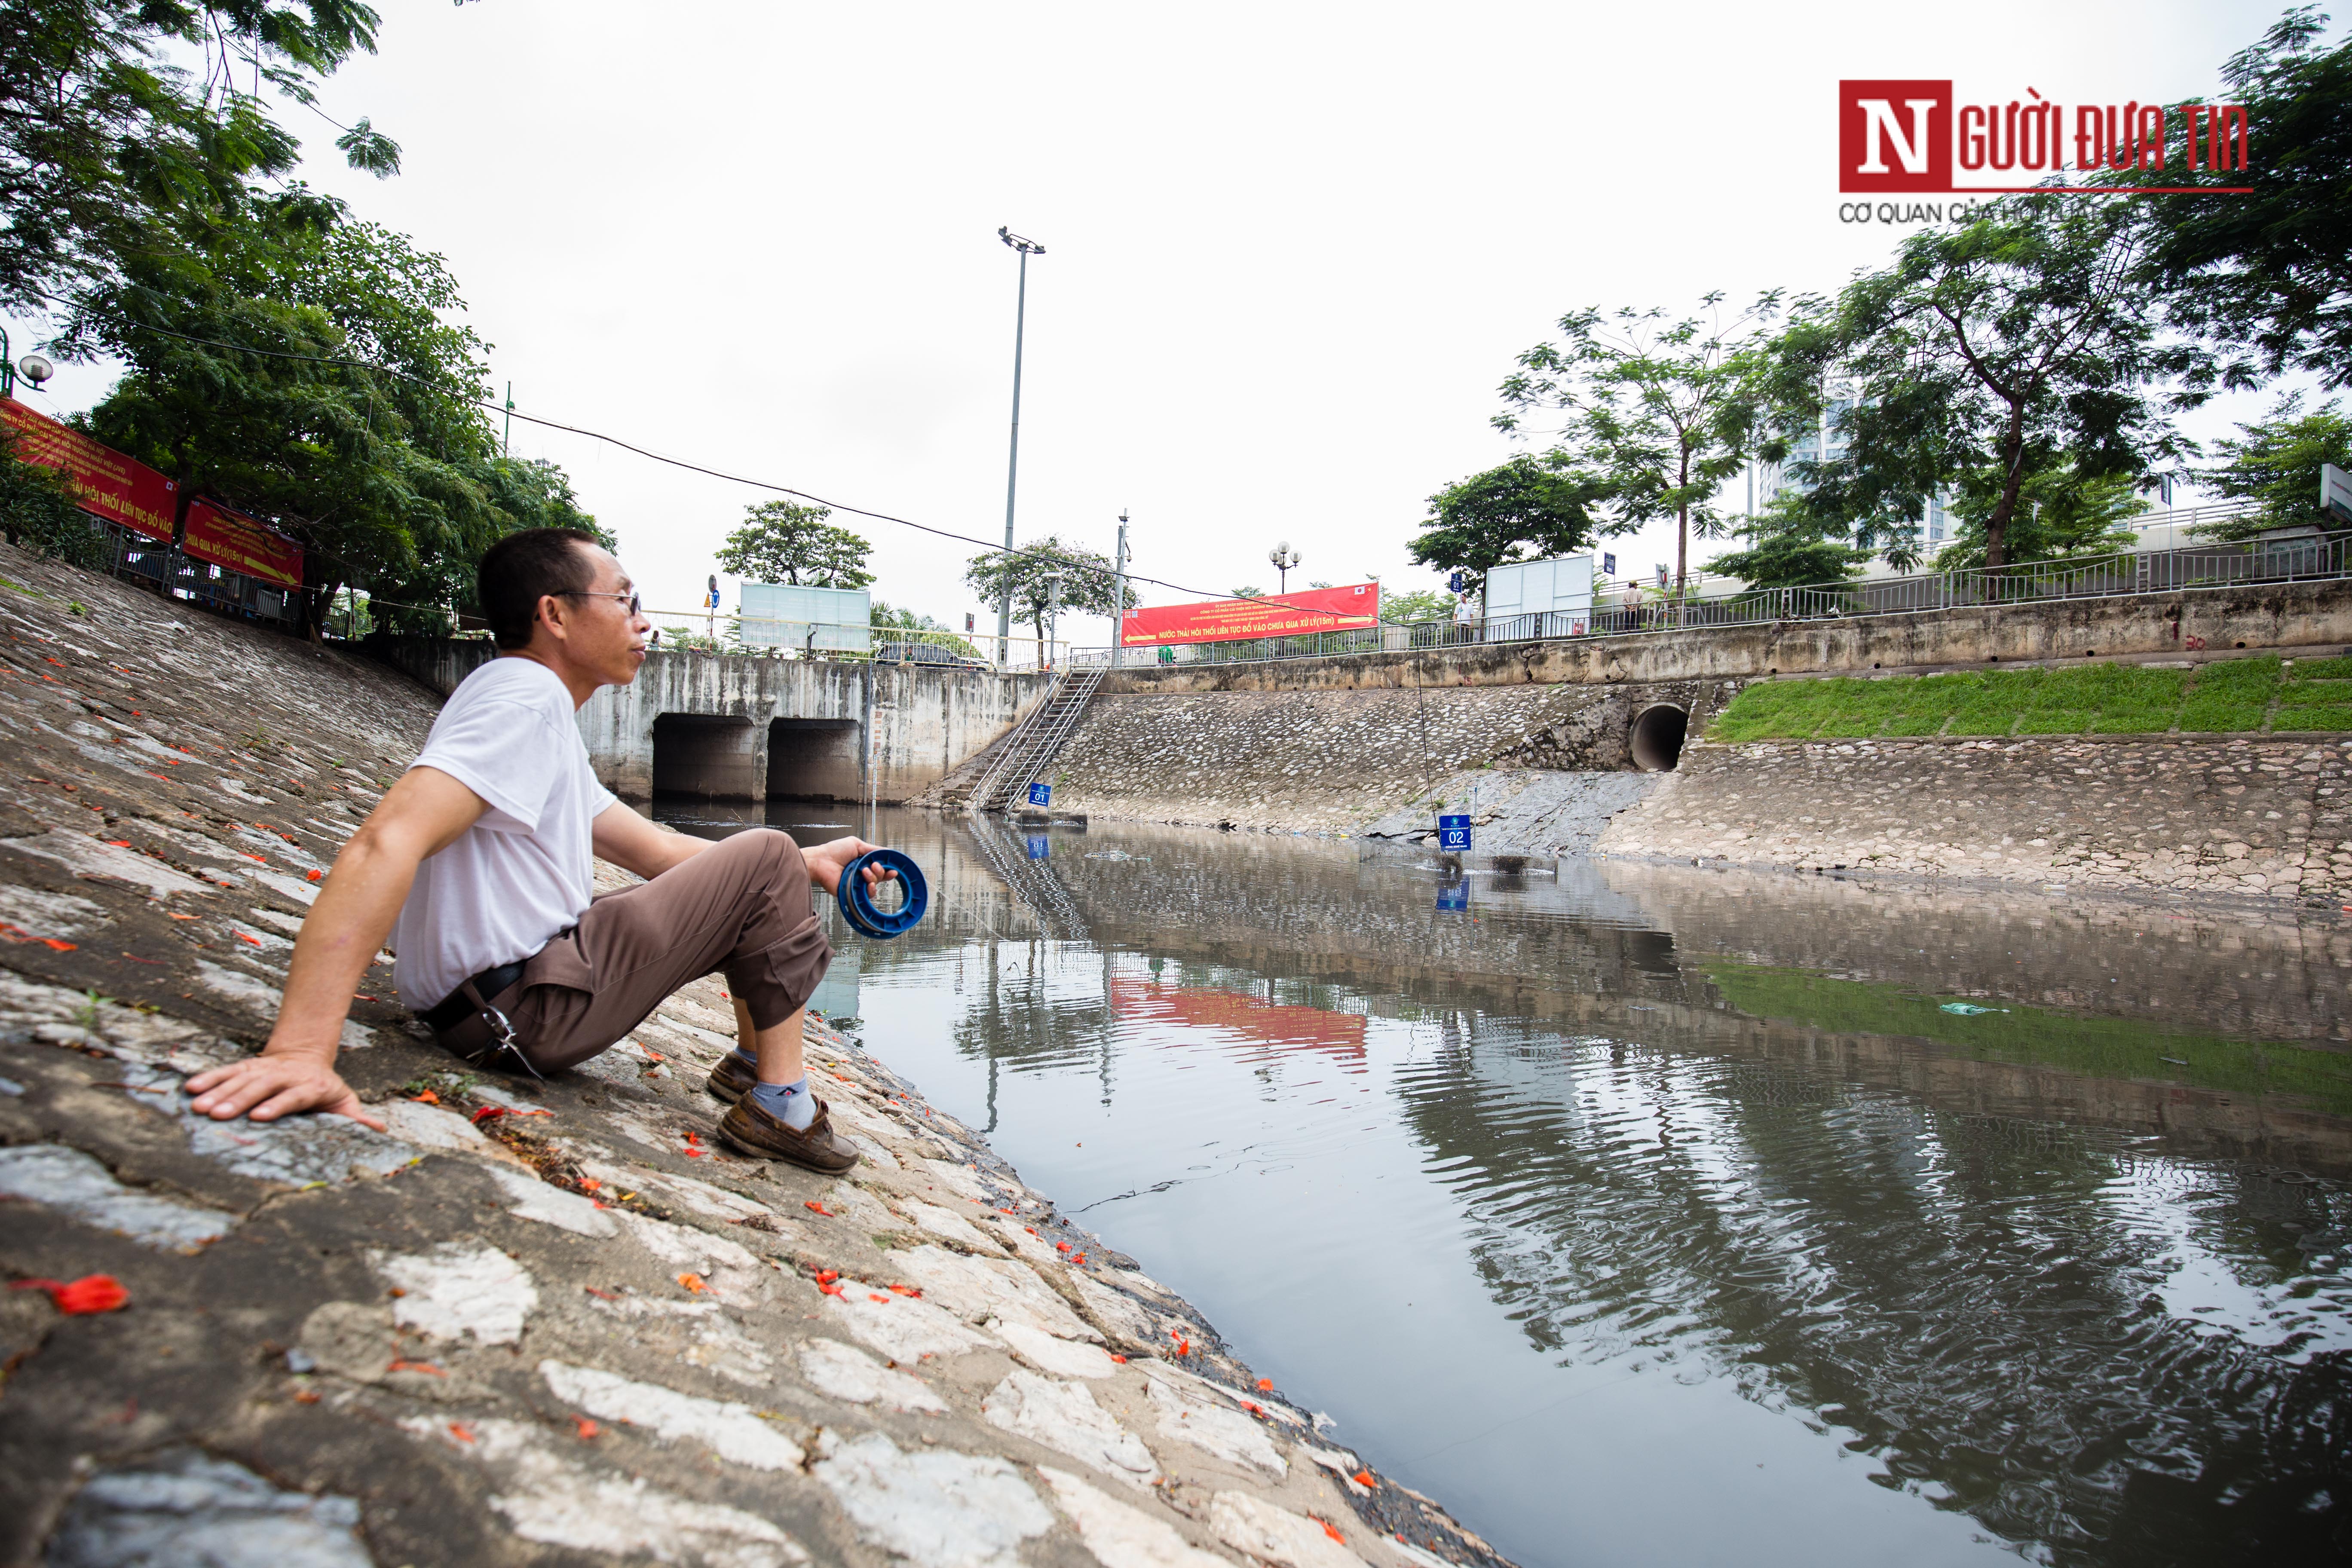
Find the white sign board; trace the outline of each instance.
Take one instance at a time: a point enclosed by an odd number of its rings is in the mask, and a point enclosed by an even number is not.
[[[2342,521],[2352,522],[2352,475],[2334,464],[2323,464],[2322,472],[2321,511]]]
[[[1486,639],[1492,641],[1584,635],[1591,627],[1594,563],[1589,554],[1497,566],[1488,572],[1486,581]]]
[[[866,591],[745,583],[741,585],[740,637],[745,647],[865,653],[871,648],[870,596]]]

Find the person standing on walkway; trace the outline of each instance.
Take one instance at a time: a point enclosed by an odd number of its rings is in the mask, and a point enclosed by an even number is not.
[[[803,1009],[832,957],[807,889],[835,892],[848,863],[873,847],[853,836],[803,851],[785,833],[757,828],[718,842],[665,832],[618,801],[595,780],[573,716],[602,686],[630,684],[644,661],[648,624],[628,574],[584,532],[541,528],[507,536],[483,555],[478,597],[500,651],[452,692],[420,753],[338,855],[295,944],[277,1025],[259,1056],[195,1075],[187,1084],[198,1113],[262,1121],[317,1110],[383,1128],[333,1068],[352,993],[376,952],[391,939],[400,994],[449,1051],[472,1065],[544,1074],[572,1066],[619,1041],[678,986],[723,971],[737,1015],[739,1047],[710,1074],[706,1088],[729,1105],[719,1135],[740,1152],[837,1173],[857,1162],[803,1073]],[[647,879],[618,892],[593,896],[591,858],[601,858]]]

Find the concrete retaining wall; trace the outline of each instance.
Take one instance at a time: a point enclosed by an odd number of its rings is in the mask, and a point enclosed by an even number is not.
[[[646,799],[660,788],[725,799],[761,799],[772,794],[900,802],[920,793],[1001,735],[1050,687],[1052,678],[954,667],[777,659],[667,650],[651,654],[632,686],[602,689],[579,713],[579,722],[600,780],[624,798]],[[445,696],[497,650],[486,641],[379,637],[369,639],[366,650]]]
[[[1517,644],[1479,644],[1349,658],[1241,665],[1157,667],[1123,670],[1106,679],[1106,692],[1158,693],[1327,690],[1570,683],[1591,685],[1752,678],[1776,674],[1949,668],[2060,658],[2176,655],[2198,650],[2352,645],[2352,581],[2331,580],[1822,620],[1809,620]]]

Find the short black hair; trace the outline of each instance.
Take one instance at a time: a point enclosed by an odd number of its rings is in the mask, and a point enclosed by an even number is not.
[[[499,539],[482,556],[478,569],[477,594],[479,608],[499,648],[521,648],[530,642],[540,600],[549,595],[586,590],[592,585],[595,571],[583,548],[596,546],[596,538],[582,531],[560,528],[533,528]]]

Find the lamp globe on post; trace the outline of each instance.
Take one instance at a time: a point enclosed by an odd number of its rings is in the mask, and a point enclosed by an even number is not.
[[[1290,547],[1287,541],[1279,541],[1268,555],[1269,562],[1276,566],[1278,575],[1278,594],[1286,591],[1286,572],[1301,563],[1301,556]]]
[[[47,357],[37,353],[26,354],[16,364],[17,373],[38,392],[55,374],[55,365]]]

